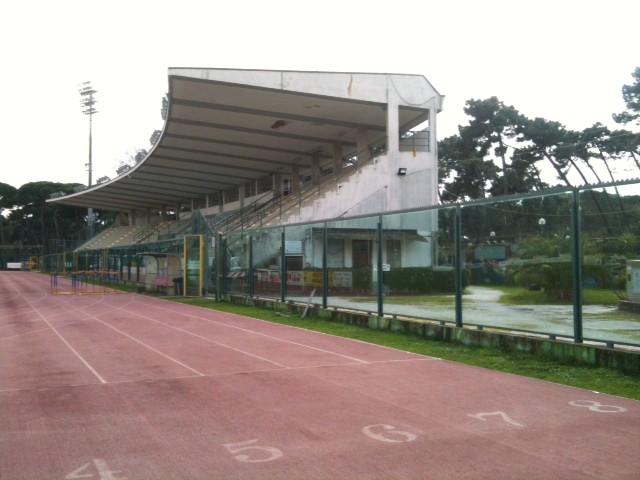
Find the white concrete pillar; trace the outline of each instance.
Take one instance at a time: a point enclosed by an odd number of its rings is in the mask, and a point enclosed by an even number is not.
[[[312,184],[317,186],[320,182],[321,175],[320,162],[320,158],[318,153],[314,153],[312,156]]]
[[[273,179],[272,188],[274,193],[274,197],[281,197],[283,194],[283,178],[282,174],[278,172],[273,174]]]
[[[359,163],[363,163],[368,161],[371,157],[369,149],[369,139],[367,130],[363,127],[358,127],[356,132],[357,138],[357,152]]]
[[[296,194],[300,192],[300,175],[299,168],[300,167],[296,166],[292,168],[292,189],[293,193],[297,193]]]
[[[391,89],[388,94],[387,115],[387,151],[390,153],[399,151],[399,106],[395,90]]]
[[[334,175],[338,175],[343,168],[343,164],[342,160],[343,154],[342,144],[338,143],[333,144],[333,167]]]
[[[241,184],[243,185],[239,185],[238,190],[239,194],[239,207],[242,208],[245,206],[245,200],[246,188],[245,184]]]

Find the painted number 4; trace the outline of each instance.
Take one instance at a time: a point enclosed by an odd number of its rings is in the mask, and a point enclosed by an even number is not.
[[[259,439],[254,439],[246,442],[223,444],[223,445],[234,457],[238,461],[249,463],[258,463],[272,461],[277,459],[283,456],[282,451],[274,447],[254,445]]]
[[[68,474],[65,478],[65,480],[72,480],[90,478],[99,478],[99,480],[127,480],[127,477],[119,476],[114,476],[121,471],[117,470],[111,470],[104,459],[94,459],[93,461],[87,463]],[[97,477],[93,474],[98,473]]]

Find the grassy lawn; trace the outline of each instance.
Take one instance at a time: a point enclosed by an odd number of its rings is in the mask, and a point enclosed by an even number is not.
[[[502,293],[499,302],[503,304],[512,305],[545,305],[572,304],[571,300],[551,300],[545,296],[544,291],[531,291],[525,288],[505,286],[483,286],[480,288],[494,290]],[[441,294],[439,295],[412,295],[388,296],[384,298],[384,303],[393,305],[454,304],[454,294]],[[583,289],[583,305],[608,305],[612,306],[617,305],[619,298],[614,291],[610,290],[592,289]],[[354,303],[373,302],[377,302],[377,298],[374,295],[369,297],[353,297],[348,299]],[[470,292],[466,291],[463,295],[463,301],[473,301],[464,296]]]
[[[275,311],[227,303],[218,303],[205,299],[187,299],[178,301],[184,303],[306,329],[359,340],[428,356],[436,357],[456,362],[529,377],[600,392],[640,400],[640,376],[621,373],[611,369],[590,367],[561,363],[529,354],[503,351],[496,349],[467,347],[463,345],[430,340],[407,334],[363,328],[351,325],[317,319],[301,319],[297,317],[277,315]]]
[[[511,305],[519,305],[523,304],[532,305],[567,304],[571,304],[571,300],[559,301],[550,300],[542,291],[531,291],[525,288],[501,286],[492,288],[503,291],[503,294],[500,299],[500,303]],[[608,305],[613,306],[617,305],[619,298],[614,291],[610,290],[594,289],[583,289],[583,305]]]

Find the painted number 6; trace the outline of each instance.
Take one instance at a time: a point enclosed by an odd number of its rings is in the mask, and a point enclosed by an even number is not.
[[[364,427],[362,431],[366,436],[379,441],[390,443],[403,443],[413,441],[417,439],[417,435],[404,431],[397,430],[394,426],[382,424],[377,424]],[[382,432],[377,432],[373,430],[382,430]],[[393,435],[390,439],[389,435]]]
[[[274,447],[256,445],[252,445],[259,440],[256,439],[245,442],[224,444],[223,445],[234,457],[238,461],[249,463],[260,463],[275,460],[283,456],[282,451]]]

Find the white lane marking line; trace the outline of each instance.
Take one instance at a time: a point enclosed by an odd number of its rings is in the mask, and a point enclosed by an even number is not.
[[[167,327],[195,337],[225,348],[268,362],[280,367],[285,368],[291,368],[287,366],[268,359],[239,349],[213,340],[209,338],[193,333],[187,330],[182,329],[151,318],[141,314],[134,313],[134,315],[141,317]]]
[[[108,383],[79,353],[73,347],[56,329],[40,312],[38,309],[31,304],[27,298],[20,294],[27,304],[40,318],[46,324],[83,364],[88,368],[101,383]],[[16,285],[10,284],[14,289],[17,289]]]
[[[18,334],[5,337],[0,337],[0,340],[5,340],[28,335],[44,331],[48,331],[50,329],[46,328],[39,328],[41,329],[30,330],[32,331],[25,332]]]
[[[154,352],[162,356],[195,373],[200,376],[204,376],[204,374],[193,368],[168,355],[160,351],[136,338],[103,321],[96,317],[93,318],[97,321],[119,333],[132,340],[136,342]]]
[[[205,321],[210,323],[232,328],[256,335],[261,336],[277,341],[315,350],[332,355],[338,356],[357,362],[365,364],[369,363],[368,361],[324,349],[317,347],[276,337],[269,335],[233,325],[209,319],[199,316],[183,312],[179,312],[179,314],[187,317],[191,317],[196,319]]]
[[[159,324],[171,329],[190,335],[208,342],[237,352],[275,365],[282,368],[290,368],[290,367],[249,352],[215,341],[211,339],[171,325],[160,321],[139,313],[127,309],[128,314],[137,316],[142,318]]]
[[[45,318],[34,308],[36,312],[42,319],[51,329],[67,346],[81,361],[98,379],[102,383],[107,383],[107,381],[83,358],[71,345],[49,322],[46,318]]]
[[[246,316],[235,313],[218,311],[214,309],[210,309],[206,307],[184,304],[175,304],[195,308],[214,314],[228,315],[246,320],[263,323],[263,324],[286,327],[288,329],[294,329],[306,332],[310,332],[315,334],[327,336],[348,342],[352,342],[383,349],[390,350],[417,357],[429,358],[441,360],[439,358],[407,351],[396,348],[383,345],[375,344],[365,341],[353,338],[343,337],[333,334],[308,329],[303,327],[281,324],[276,324],[270,321]],[[145,296],[144,300],[155,301],[167,301],[169,300],[156,299]],[[202,320],[209,320],[205,318],[193,315],[189,315]],[[232,326],[230,325],[219,322],[223,325]],[[177,312],[181,314],[183,312]]]
[[[204,319],[207,321],[243,331],[268,338],[273,340],[291,344],[297,346],[314,350],[333,355],[339,356],[346,359],[365,364],[369,363],[368,361],[364,360],[354,357],[342,354],[332,351],[297,342],[276,337],[251,330],[236,326],[227,324],[220,322],[208,320]]]
[[[211,373],[203,375],[187,375],[168,377],[154,377],[138,379],[117,380],[105,382],[109,385],[144,383],[152,383],[166,381],[183,380],[197,378],[212,378],[233,376],[240,375],[248,375],[257,373],[288,372],[294,372],[298,370],[309,370],[329,368],[350,367],[361,367],[364,365],[359,362],[350,362],[348,363],[325,364],[317,365],[292,367],[278,368],[269,368],[220,372]],[[28,391],[35,391],[59,388],[72,388],[101,385],[98,383],[81,383],[75,384],[52,385],[47,387],[30,387],[7,389],[0,389],[0,393],[4,393]],[[430,358],[407,359],[406,362],[433,360]],[[394,360],[385,361],[371,362],[369,366],[375,363],[390,363],[397,362]]]
[[[214,341],[210,339],[159,321],[138,313],[126,310],[127,314],[132,314],[165,326],[166,327],[179,331],[225,348],[230,349],[243,354],[249,356],[268,362],[282,368],[288,368],[288,367],[260,356]],[[97,317],[96,315],[90,314],[87,316],[91,317],[109,327],[159,354],[185,367],[200,376],[204,376],[206,375],[159,351],[139,340],[129,335]],[[121,310],[128,306],[130,302],[126,304],[115,308],[107,313],[112,313],[116,310]],[[85,314],[84,310],[74,306],[73,308]]]
[[[96,321],[110,328],[124,336],[134,341],[148,349],[166,358],[191,371],[200,376],[204,376],[204,374],[193,368],[168,355],[160,351],[138,339],[132,336],[112,325],[102,320],[95,315],[89,314],[87,315],[92,318]],[[73,307],[73,308],[82,312],[80,308]]]
[[[124,336],[138,343],[146,348],[183,367],[193,372],[199,376],[204,376],[205,374],[168,355],[160,351],[123,331],[112,325],[104,321],[99,318],[94,314],[88,314],[82,309],[78,307],[71,305],[71,307],[85,315],[106,326],[110,328]]]
[[[412,362],[429,361],[435,361],[442,360],[442,358],[425,356],[426,357],[420,358],[395,359],[376,360],[368,362],[371,364],[390,363]]]
[[[368,361],[335,352],[288,340],[283,339],[240,327],[209,319],[196,315],[181,312],[177,312],[178,314],[215,324],[235,329],[283,342],[319,351],[344,358],[360,364],[412,361],[414,359],[407,359]],[[265,358],[210,339],[208,338],[154,319],[136,312],[128,311],[128,313],[154,322],[177,331],[179,331],[214,344],[273,364],[283,368],[298,368],[296,367],[290,367]],[[139,298],[136,296],[131,296],[129,301],[125,304],[114,308],[113,310],[124,309]],[[438,358],[421,356],[410,352],[402,352],[413,355],[419,359],[434,359],[439,360]],[[157,302],[152,302],[144,301],[143,303],[151,304],[156,307]],[[300,330],[307,332],[310,330],[298,328]],[[364,342],[358,341],[358,343],[370,344]],[[213,313],[227,313],[225,312],[210,312]],[[323,333],[321,332],[316,332],[310,331],[313,333]],[[396,351],[401,351],[396,349],[390,349]],[[240,318],[249,318],[240,316]],[[101,311],[100,315],[104,315]],[[101,320],[94,316],[97,320]]]

